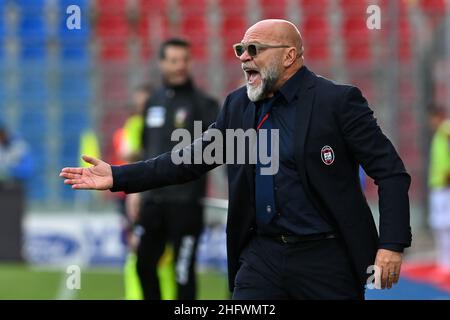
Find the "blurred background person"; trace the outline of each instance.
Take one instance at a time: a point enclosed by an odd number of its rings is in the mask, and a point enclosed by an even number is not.
[[[123,299],[123,259],[127,250],[121,240],[122,222],[117,213],[117,202],[107,193],[93,197],[90,211],[74,207],[74,201],[80,194],[61,184],[54,168],[77,165],[80,153],[80,138],[88,127],[94,131],[101,156],[110,160],[116,154],[112,138],[116,128],[122,128],[130,113],[129,103],[137,83],[145,80],[158,81],[159,46],[164,39],[177,36],[187,39],[191,45],[192,76],[197,86],[220,98],[241,85],[243,79],[241,67],[236,64],[232,45],[241,39],[243,31],[256,20],[271,18],[288,18],[304,31],[308,58],[306,63],[320,75],[360,87],[371,102],[380,126],[388,132],[413,178],[410,191],[412,226],[416,239],[405,253],[400,289],[388,293],[369,290],[366,299],[441,299],[450,297],[450,284],[433,284],[435,244],[427,222],[428,177],[429,131],[427,120],[427,100],[450,108],[450,27],[450,2],[445,0],[392,1],[328,0],[260,0],[125,0],[117,1],[95,0],[40,0],[26,1],[0,0],[0,77],[0,117],[10,130],[25,140],[37,169],[26,182],[26,205],[24,209],[22,250],[25,261],[36,268],[20,265],[0,264],[0,299],[57,299],[68,295],[58,293],[59,283],[66,273],[53,267],[70,265],[82,255],[87,264],[82,274],[89,279],[89,285],[69,292],[70,299]],[[198,251],[198,299],[226,299],[225,224],[204,234]],[[211,228],[211,222],[225,220],[227,204],[227,183],[222,176],[214,175],[208,190],[208,200],[205,206],[206,227]],[[377,215],[377,189],[367,176],[364,191],[375,215]],[[369,6],[378,5],[381,13],[380,29],[368,29],[366,22],[375,16],[366,12]],[[80,6],[80,29],[69,29],[66,23],[74,17],[66,11],[70,5]],[[5,235],[0,241],[11,247],[11,238]],[[0,230],[10,230],[1,220]],[[3,193],[2,204],[10,196]],[[410,272],[416,266],[420,272]],[[424,282],[429,290],[423,290]]]
[[[442,107],[433,106],[429,111],[429,124],[433,133],[430,152],[429,181],[428,179],[430,191],[430,208],[429,223],[434,235],[436,250],[436,267],[434,281],[439,282],[450,280],[450,119],[448,119],[446,109]]]
[[[99,141],[98,136],[94,129],[88,127],[83,130],[80,135],[79,140],[79,148],[78,153],[80,157],[88,152],[101,156],[100,144]],[[81,193],[75,196],[74,201],[74,207],[76,211],[80,212],[85,211],[87,212],[94,211],[94,206],[96,202],[98,202],[99,195],[97,195],[90,193]],[[82,160],[79,160],[79,165],[82,167],[88,167]]]
[[[147,83],[143,83],[135,88],[132,93],[131,115],[125,121],[123,126],[117,129],[113,134],[114,162],[118,165],[140,160],[142,152],[142,144],[143,116],[146,104],[152,93],[153,89],[151,85]],[[124,267],[124,280],[125,298],[131,300],[142,299],[142,292],[136,270],[136,251],[139,237],[133,228],[139,214],[140,194],[131,194],[119,193],[116,197],[119,211],[123,218],[123,241],[127,247],[128,251]]]
[[[7,126],[0,121],[0,201],[1,205],[0,224],[0,261],[17,262],[22,260],[22,248],[24,236],[22,228],[24,212],[26,208],[26,185],[33,173],[34,162],[32,153],[29,150],[28,144],[22,139],[8,131]]]
[[[8,132],[6,125],[0,122],[0,182],[6,182],[8,181],[18,183],[22,183],[31,177],[31,175],[33,168],[33,162],[32,155],[29,150],[28,144],[22,139]]]
[[[157,265],[167,246],[171,247],[173,251],[175,274],[175,279],[177,286],[176,299],[195,299],[196,293],[195,261],[199,236],[203,229],[203,208],[200,200],[205,196],[206,186],[206,178],[203,179],[180,186],[173,186],[159,190],[153,190],[143,194],[138,222],[140,236],[137,252],[137,269],[145,299],[161,299],[161,294],[157,271]],[[171,135],[174,130],[180,128],[187,129],[194,139],[194,121],[202,121],[202,132],[214,121],[218,111],[218,105],[216,101],[198,89],[190,75],[191,61],[190,45],[186,40],[175,38],[163,41],[159,53],[159,65],[162,77],[162,86],[156,90],[148,102],[144,114],[143,145],[143,159],[151,158],[173,148],[178,143],[171,140]]]

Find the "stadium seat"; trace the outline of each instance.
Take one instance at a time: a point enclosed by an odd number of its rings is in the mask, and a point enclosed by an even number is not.
[[[202,16],[206,15],[208,7],[208,1],[206,0],[178,0],[178,5],[181,11],[182,11],[182,15],[186,15],[188,14],[194,16]]]
[[[155,11],[153,12],[158,12],[158,13],[164,10],[165,6],[167,5],[167,1],[165,0],[139,0],[138,6],[140,10],[148,12]]]
[[[228,16],[244,16],[246,13],[246,1],[248,0],[219,0],[219,6],[221,11],[223,15]]]
[[[329,0],[313,0],[315,1],[307,0],[299,0],[299,3],[302,13],[303,16],[306,17],[318,16],[324,18],[326,17],[327,12],[329,4]]]
[[[423,11],[430,16],[437,16],[442,17],[445,15],[446,9],[446,0],[420,0],[420,5]]]
[[[139,10],[139,16],[137,26],[137,33],[138,39],[140,46],[140,55],[143,60],[148,61],[150,58],[153,52],[151,44],[151,33],[150,31],[151,27],[150,23],[151,15],[143,10]]]
[[[329,40],[330,34],[330,28],[327,21],[327,17],[315,16],[310,16],[301,24],[302,34],[304,38],[305,54],[308,58],[308,60],[315,61],[320,61],[324,62],[324,63],[330,59],[330,55],[329,48],[330,44]]]
[[[235,61],[236,57],[233,51],[232,45],[242,40],[242,38],[247,27],[245,17],[241,16],[227,16],[222,19],[222,23],[220,33],[223,43],[223,50],[224,58],[228,61]]]
[[[81,110],[66,110],[62,109],[62,113],[59,120],[59,124],[60,128],[64,131],[64,135],[69,135],[78,134],[88,127],[89,123],[88,115]]]
[[[207,48],[206,44],[208,39],[208,29],[207,24],[206,17],[202,16],[196,16],[188,15],[183,18],[181,26],[181,35],[187,39],[191,42],[191,51],[194,59],[207,59]]]
[[[49,126],[47,114],[42,110],[37,110],[31,111],[22,109],[22,113],[19,117],[18,126],[20,130],[19,130],[27,140],[33,140],[33,142],[37,142],[37,140],[41,140],[48,130],[48,126]]]
[[[4,84],[0,84],[0,119],[2,118],[3,112],[2,114],[2,109],[4,105],[4,103],[7,99],[7,93],[8,93],[6,89]]]
[[[27,12],[31,12],[34,10],[41,10],[45,7],[46,3],[46,0],[35,0],[31,1],[27,0],[14,0],[14,3],[22,9],[20,10]],[[4,0],[4,2],[7,2],[9,0]]]
[[[42,40],[47,36],[48,32],[46,28],[46,23],[44,19],[44,12],[42,11],[35,14],[21,14],[20,19],[18,26],[18,34],[20,38],[24,41],[29,42],[33,42],[37,40]]]
[[[41,105],[43,101],[47,100],[49,98],[49,94],[48,89],[44,81],[35,77],[30,77],[25,79],[23,78],[21,79],[19,87],[20,100],[24,102],[29,101],[33,104]]]
[[[339,6],[343,13],[345,17],[361,17],[366,15],[366,11],[369,4],[368,2],[361,0],[339,0]]]
[[[345,55],[346,61],[350,64],[357,64],[370,62],[371,57],[370,38],[369,29],[367,29],[365,20],[357,17],[351,17],[345,19],[343,23],[342,35],[345,42]]]
[[[97,0],[97,5],[98,17],[96,23],[96,35],[99,42],[101,59],[106,61],[115,60],[126,60],[128,57],[128,39],[131,34],[128,20],[126,14],[126,1],[122,0],[114,0],[105,2],[105,0]]]
[[[76,1],[64,0],[59,2],[59,19],[58,38],[60,46],[60,55],[63,60],[70,61],[79,61],[86,62],[89,58],[89,49],[88,47],[90,38],[91,30],[90,24],[87,16],[88,10],[88,4],[86,0],[82,1]],[[66,21],[66,8],[73,3],[81,7],[81,28],[72,30],[67,28]]]
[[[6,13],[2,6],[6,5],[2,2],[5,0],[0,0],[0,44],[1,42],[0,49],[0,57],[1,59],[4,47],[2,42],[6,39],[7,34],[6,25]]]
[[[404,17],[399,19],[399,36],[400,42],[399,40],[398,45],[399,61],[402,63],[408,63],[411,61],[412,53],[411,42],[412,36],[409,22],[407,17]]]
[[[65,61],[79,61],[85,63],[89,63],[90,55],[89,51],[87,47],[87,42],[83,44],[73,45],[60,46],[60,52],[61,58]]]
[[[40,60],[45,58],[46,50],[46,38],[48,34],[45,21],[44,22],[43,12],[39,12],[35,14],[26,13],[28,14],[22,14],[21,17],[18,28],[18,34],[20,38],[21,47],[21,57],[24,59],[36,60]]]
[[[95,6],[99,14],[112,15],[125,14],[126,8],[127,10],[127,4],[128,0],[95,0]]]
[[[277,18],[285,18],[287,10],[286,11],[287,0],[260,0],[260,4],[262,12],[262,19]]]
[[[27,198],[36,201],[45,201],[48,197],[48,190],[47,186],[48,178],[47,174],[38,172],[34,174],[32,179],[26,182],[26,188]],[[36,161],[36,163],[45,163],[45,161]],[[70,188],[67,189],[71,191]]]
[[[78,109],[85,110],[89,109],[90,100],[92,96],[91,88],[87,86],[78,85],[80,86],[60,87],[58,92],[58,96],[60,100],[60,104],[64,107],[67,103],[67,106],[72,109],[76,108]]]

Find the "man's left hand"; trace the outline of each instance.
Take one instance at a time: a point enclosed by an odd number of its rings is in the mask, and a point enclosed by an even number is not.
[[[386,288],[391,289],[392,285],[397,283],[399,279],[400,275],[401,266],[402,260],[402,253],[397,252],[385,249],[379,249],[376,256],[375,265],[379,268],[380,274],[381,286],[381,290]]]

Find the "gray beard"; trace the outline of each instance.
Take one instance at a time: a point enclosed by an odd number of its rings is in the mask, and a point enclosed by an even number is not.
[[[255,87],[247,83],[246,85],[247,91],[247,95],[251,102],[255,102],[264,99],[268,93],[273,89],[277,81],[280,76],[280,72],[274,67],[276,66],[272,66],[260,71],[261,82],[259,86]]]

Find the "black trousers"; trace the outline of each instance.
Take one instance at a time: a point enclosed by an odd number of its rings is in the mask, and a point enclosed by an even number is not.
[[[271,238],[255,235],[250,241],[243,251],[240,258],[241,265],[235,279],[235,286],[233,292],[233,299],[312,299],[316,300],[323,299],[364,299],[364,289],[360,284],[351,267],[350,262],[340,239],[328,239],[307,241],[294,244],[286,244]]]
[[[177,288],[177,298],[191,300],[195,299],[196,293],[196,282],[195,269],[196,251],[200,234],[203,228],[202,206],[193,204],[157,204],[150,202],[145,202],[141,207],[140,219],[139,223],[144,232],[141,237],[137,250],[137,271],[145,300],[161,300],[160,285],[157,273],[157,265],[165,249],[167,243],[171,243],[174,251],[175,269]]]

